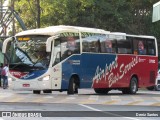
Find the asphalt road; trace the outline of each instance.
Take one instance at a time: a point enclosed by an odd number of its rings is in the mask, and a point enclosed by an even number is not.
[[[84,120],[92,120],[96,119],[101,120],[105,119],[114,120],[119,120],[117,119],[126,120],[160,120],[160,91],[155,91],[141,90],[135,95],[124,95],[119,91],[112,91],[107,95],[101,95],[95,94],[92,89],[84,89],[80,90],[78,95],[67,95],[66,92],[52,92],[52,94],[39,94],[41,95],[34,94],[30,91],[15,91],[8,89],[6,90],[0,89],[0,105],[1,117],[3,111],[3,116],[0,120],[43,120],[64,119],[75,120],[75,119],[79,120],[83,119]],[[6,117],[6,112],[11,113],[12,117]],[[37,113],[37,116],[36,116],[32,113]]]
[[[159,120],[160,118],[160,107],[154,106],[128,106],[116,105],[112,105],[86,104],[78,104],[58,103],[48,103],[50,104],[44,103],[0,103],[0,111],[4,113],[9,112],[13,118],[3,116],[2,119],[7,120],[13,119],[14,117],[14,120],[23,119],[29,119],[26,117],[30,117],[30,120],[39,119],[44,119],[44,120],[53,118],[60,119],[75,119],[73,118],[82,119],[82,118],[85,120],[85,119],[89,120],[94,119],[115,119],[134,120]],[[24,114],[27,114],[36,113],[39,115],[37,116],[24,116]]]
[[[97,94],[91,89],[83,89],[79,90],[79,94],[71,95],[67,95],[67,92],[61,92],[53,91],[52,94],[48,94],[44,93],[40,94],[33,94],[32,91],[15,91],[8,89],[0,89],[0,102],[14,103],[18,102],[35,103],[68,103],[68,104],[72,103],[77,104],[94,104],[113,105],[134,105],[153,106],[160,106],[160,91],[153,91],[143,90],[139,90],[137,94],[133,95],[122,94],[120,91],[112,90],[114,91],[109,92],[109,94],[105,95],[101,95]]]

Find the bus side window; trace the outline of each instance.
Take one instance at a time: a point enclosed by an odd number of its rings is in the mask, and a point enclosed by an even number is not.
[[[116,51],[116,40],[114,39],[110,39],[106,38],[102,41],[101,42],[101,52],[104,53],[115,53]]]
[[[112,41],[111,40],[107,40],[105,41],[106,53],[112,53]]]
[[[140,55],[146,55],[147,51],[146,53],[146,43],[145,39],[141,38],[134,38],[133,41],[133,49],[135,54],[136,52],[134,51],[137,51],[137,54]]]
[[[60,62],[60,53],[59,51],[56,55],[56,56],[55,60],[54,65]]]
[[[82,46],[83,44],[83,52],[92,52],[97,53],[101,52],[101,45],[99,37],[101,35],[96,35],[94,34],[89,36],[85,36],[81,39],[83,39]]]
[[[97,53],[101,53],[101,46],[99,38],[95,44],[95,52]]]
[[[136,51],[135,49],[133,54],[138,55],[137,49]]]
[[[144,41],[140,41],[142,40],[138,41],[138,53],[141,55],[145,55],[146,54],[144,46]]]
[[[130,40],[122,39],[121,40],[117,40],[118,53],[121,54],[131,54],[132,50],[131,49],[131,41]]]
[[[150,40],[147,41],[148,51],[148,55],[155,55],[155,43],[153,39],[152,41]]]
[[[60,47],[61,51],[61,58],[62,60],[67,58],[68,57],[73,54],[79,54],[80,52],[80,45],[79,36],[67,36],[59,38],[61,39]]]
[[[83,41],[82,46],[83,44],[83,52],[89,52],[89,45],[87,41]]]

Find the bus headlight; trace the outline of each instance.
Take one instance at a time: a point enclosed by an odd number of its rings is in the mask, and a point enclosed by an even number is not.
[[[40,81],[45,81],[50,79],[50,76],[48,75],[46,76],[45,76],[41,78],[37,79]]]

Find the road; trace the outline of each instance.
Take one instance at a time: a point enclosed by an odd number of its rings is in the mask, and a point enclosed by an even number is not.
[[[93,90],[91,89],[83,89],[79,91],[79,94],[75,95],[69,95],[68,96],[66,92],[52,92],[52,94],[48,94],[44,93],[38,95],[34,93],[33,95],[31,91],[15,91],[8,89],[0,89],[0,111],[5,112],[5,111],[14,112],[18,111],[23,113],[24,111],[29,112],[40,112],[43,118],[30,118],[30,120],[36,120],[34,119],[41,120],[41,119],[50,120],[54,115],[54,119],[75,119],[75,116],[77,120],[84,118],[83,119],[83,120],[104,119],[112,119],[116,120],[120,118],[126,120],[159,120],[160,118],[160,91],[155,91],[141,90],[140,89],[136,95],[125,95],[120,92],[115,90],[111,91],[108,95],[101,95],[95,94]],[[13,118],[3,117],[2,120],[9,120]],[[21,119],[23,119],[20,117],[16,117],[16,120]],[[26,119],[27,120],[29,118],[23,118],[24,120]]]
[[[83,89],[79,90],[79,94],[73,95],[67,95],[67,93],[65,92],[61,92],[53,91],[52,94],[43,93],[41,94],[33,94],[32,91],[15,91],[8,89],[0,89],[0,102],[20,102],[39,103],[62,103],[89,104],[95,104],[114,105],[136,105],[155,106],[160,106],[160,91],[153,91],[143,90],[139,90],[137,94],[133,95],[129,95],[123,94],[119,91],[114,90],[110,92],[106,95],[99,95],[95,93],[92,89]]]

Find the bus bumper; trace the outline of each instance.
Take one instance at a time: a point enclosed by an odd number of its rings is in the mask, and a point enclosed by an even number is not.
[[[16,81],[12,81],[11,85],[11,89],[16,90],[40,90],[51,89],[51,86],[50,81],[40,81],[34,80],[30,81],[32,80],[24,81],[25,80],[22,81],[18,80]]]

